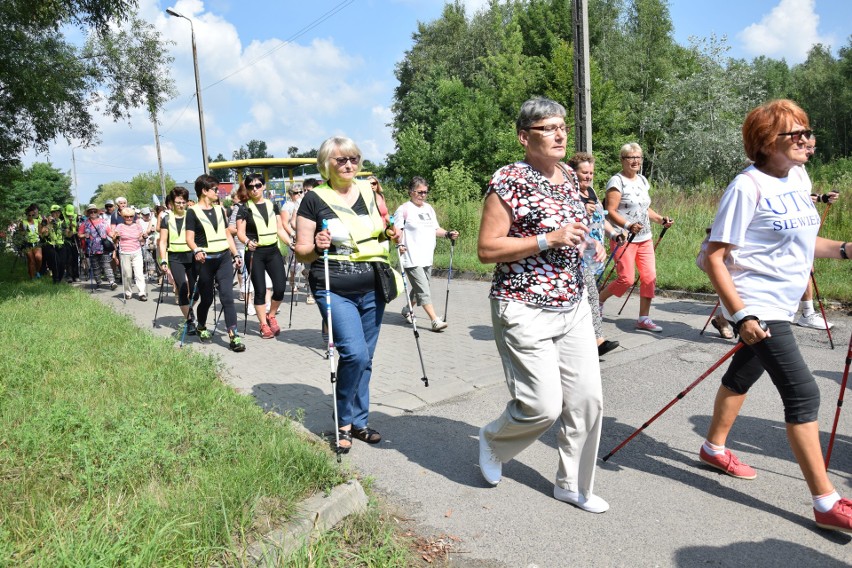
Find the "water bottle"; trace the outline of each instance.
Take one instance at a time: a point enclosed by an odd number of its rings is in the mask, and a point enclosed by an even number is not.
[[[603,226],[605,212],[598,202],[595,213],[591,217],[590,232],[585,238],[585,247],[583,251],[583,259],[586,270],[590,270],[595,275],[599,274],[603,268],[603,263],[595,260],[594,257],[596,253],[596,245],[603,234],[604,227]]]

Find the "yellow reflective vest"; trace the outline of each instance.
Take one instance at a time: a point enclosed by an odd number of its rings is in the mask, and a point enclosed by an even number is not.
[[[277,225],[277,217],[274,213],[274,206],[268,199],[259,205],[264,208],[267,215],[265,221],[257,204],[250,200],[244,205],[251,211],[253,220],[257,230],[258,237],[256,242],[258,246],[266,246],[276,244],[278,240]]]
[[[385,225],[377,206],[374,193],[368,184],[354,181],[368,209],[368,216],[371,226],[367,226],[361,217],[346,204],[338,193],[327,184],[318,187],[313,190],[332,210],[348,230],[355,246],[351,255],[329,255],[328,259],[347,260],[353,262],[366,262],[377,261],[388,262],[389,250],[378,240],[384,236]]]
[[[226,217],[224,208],[220,205],[213,205],[212,208],[219,214],[221,214],[221,221],[217,223],[216,229],[208,218],[200,204],[196,204],[190,208],[195,214],[204,231],[207,242],[207,246],[203,249],[208,253],[215,254],[229,249],[226,232],[228,227],[228,222]]]
[[[180,230],[177,225],[177,217],[171,213],[166,216],[169,237],[167,251],[177,253],[186,252],[190,251],[189,247],[186,242],[186,225],[185,216],[180,218],[185,220]]]

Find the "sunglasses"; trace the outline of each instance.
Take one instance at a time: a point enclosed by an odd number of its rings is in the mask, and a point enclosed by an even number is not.
[[[376,187],[374,186],[378,186],[378,182],[370,182],[370,185]]]
[[[813,134],[813,130],[809,129],[800,130],[780,133],[776,136],[780,137],[783,136],[790,136],[793,143],[798,144],[803,137],[806,141],[811,138]]]
[[[290,192],[294,195],[299,195],[303,194],[303,191],[292,191],[294,192]]]
[[[412,192],[416,195],[420,196],[424,196],[428,195],[429,191],[418,191],[416,192]]]
[[[345,165],[349,162],[354,166],[358,165],[360,161],[360,156],[349,156],[347,157],[337,157],[333,158],[337,165],[341,167]]]
[[[129,216],[121,216],[125,219],[132,219],[135,217],[131,215]]]
[[[260,183],[250,184],[246,187],[248,187],[252,189],[258,189],[263,187],[263,183],[261,181]]]

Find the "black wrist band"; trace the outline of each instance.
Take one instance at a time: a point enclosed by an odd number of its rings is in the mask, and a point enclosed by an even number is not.
[[[846,251],[846,245],[849,243],[845,242],[840,246],[839,251],[840,249],[840,255],[842,259],[849,259],[849,257]]]
[[[821,195],[820,200],[824,203],[829,203],[829,195],[827,194],[822,194],[822,197]]]
[[[762,329],[768,329],[765,323],[761,321],[759,317],[754,315],[747,315],[742,318],[733,324],[734,333],[738,336],[740,328],[745,322],[750,321],[757,321]]]

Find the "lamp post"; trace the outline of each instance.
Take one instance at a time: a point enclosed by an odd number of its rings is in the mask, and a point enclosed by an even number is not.
[[[189,22],[191,27],[192,49],[194,68],[196,91],[200,128],[200,132],[204,172],[209,174],[208,161],[208,154],[207,150],[205,129],[203,113],[203,108],[200,84],[196,43],[193,23],[191,19],[170,8],[165,11],[171,16],[185,19]]]
[[[75,204],[78,214],[80,210],[79,194],[76,165],[75,153],[75,149],[83,147],[79,145],[77,146],[72,146],[71,150],[72,152],[72,158],[73,180],[74,184]]]

